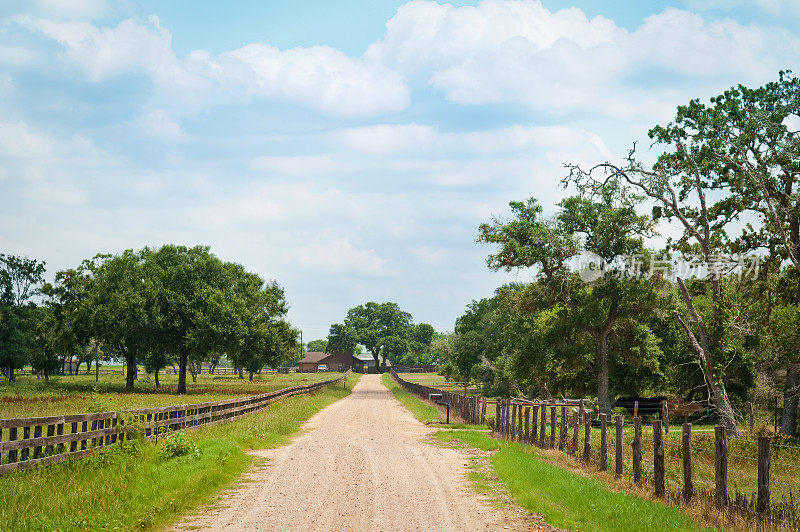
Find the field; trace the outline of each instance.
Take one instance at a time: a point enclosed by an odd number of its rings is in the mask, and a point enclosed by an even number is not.
[[[119,374],[101,374],[97,383],[94,374],[67,375],[50,377],[47,382],[32,375],[19,375],[16,382],[0,384],[0,419],[122,410],[214,401],[245,395],[254,395],[293,386],[338,378],[342,374],[337,372],[314,373],[266,373],[255,376],[252,382],[232,374],[216,375],[200,374],[195,384],[187,375],[187,395],[177,395],[177,375],[160,375],[160,388],[156,391],[152,376],[145,374],[142,370],[132,393],[126,390],[124,377]]]
[[[0,523],[8,530],[115,530],[152,529],[171,522],[178,516],[194,510],[198,505],[212,501],[213,496],[237,480],[255,459],[245,452],[249,449],[273,448],[286,444],[306,420],[325,406],[349,394],[358,379],[357,375],[347,379],[347,386],[331,386],[313,394],[291,397],[229,423],[199,429],[186,435],[153,444],[142,441],[127,442],[83,459],[0,477]],[[281,387],[292,381],[282,380]]]

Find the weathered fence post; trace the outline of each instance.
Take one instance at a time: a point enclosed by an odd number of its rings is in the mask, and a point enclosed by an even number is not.
[[[600,462],[599,466],[601,471],[607,471],[607,416],[604,412],[600,414],[601,428],[600,455]]]
[[[668,404],[666,400],[662,400],[662,417],[665,435],[669,433],[669,419]]]
[[[494,427],[494,432],[500,432],[501,422],[501,401],[498,396],[496,403],[495,402],[496,408]]]
[[[557,410],[555,405],[551,406],[550,426],[551,424],[550,435],[549,448],[553,449],[555,448],[556,428],[556,422]]]
[[[523,415],[524,405],[520,403],[519,407],[518,418],[518,422],[517,441],[521,442],[524,441],[524,430]]]
[[[584,440],[583,461],[587,464],[589,464],[591,459],[591,416],[587,411],[584,415],[585,419],[584,418],[585,427],[584,436]]]
[[[623,475],[623,429],[624,417],[618,414],[615,418],[616,435],[615,436],[615,475],[618,479]]]
[[[579,416],[578,412],[573,411],[573,430],[572,443],[570,451],[572,454],[576,454],[578,452],[579,436]]]
[[[633,416],[634,418],[638,417],[638,401],[635,401],[634,404]]]
[[[538,439],[538,419],[539,405],[535,403],[532,407],[532,413],[531,417],[532,421],[531,428],[531,437],[530,444],[536,444]]]
[[[481,415],[480,424],[484,425],[486,424],[486,420],[487,402],[488,398],[484,397],[482,398]]]
[[[653,456],[654,466],[654,482],[655,496],[660,498],[664,496],[665,492],[665,471],[664,434],[662,431],[662,420],[655,420],[652,422],[653,432],[653,438],[654,452]]]
[[[512,408],[512,412],[510,432],[510,437],[511,441],[516,441],[516,431],[517,415],[518,407],[517,403],[513,403]]]
[[[682,444],[682,453],[683,471],[684,485],[683,492],[684,500],[688,502],[693,498],[694,493],[693,476],[692,455],[691,432],[692,427],[691,423],[683,423]]]
[[[771,451],[770,446],[770,437],[763,436],[758,438],[758,487],[756,508],[758,513],[762,515],[768,514],[770,509],[770,483],[769,479]]]
[[[546,403],[542,403],[541,413],[540,420],[540,439],[539,444],[541,448],[544,448],[546,444],[546,425],[547,407]]]
[[[728,463],[727,436],[724,427],[715,427],[715,453],[716,457],[715,464],[715,478],[716,482],[715,495],[715,499],[719,505],[724,506],[728,504],[728,492],[727,483]]]
[[[566,444],[566,436],[567,438],[566,429],[566,419],[567,413],[566,406],[562,405],[561,410],[561,415],[559,431],[559,450],[564,451]]]
[[[526,405],[525,412],[524,441],[528,444],[530,441],[530,419],[531,407]]]
[[[637,486],[642,486],[642,441],[641,418],[637,416],[633,418],[634,428],[634,438],[632,444],[632,456],[634,482]]]

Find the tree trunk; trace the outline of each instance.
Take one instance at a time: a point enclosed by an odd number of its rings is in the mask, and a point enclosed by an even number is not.
[[[160,387],[159,380],[159,370],[155,370],[154,375],[155,384],[155,388],[158,389]]]
[[[96,383],[99,382],[99,368],[100,366],[99,361],[98,359],[95,363],[95,377]]]
[[[129,353],[125,358],[126,363],[127,367],[126,382],[126,387],[129,391],[134,389],[134,379],[136,375],[136,358],[134,354]]]
[[[598,403],[600,413],[611,415],[611,402],[609,394],[609,376],[608,353],[608,332],[603,332],[598,335],[596,340],[597,348],[597,362],[598,366],[597,370],[598,386]]]
[[[14,382],[16,381],[16,377],[15,375],[13,366],[11,366],[10,368],[9,366],[8,377],[8,381],[10,382]]]
[[[244,378],[243,371],[243,367],[239,366],[241,367],[238,367],[238,377],[239,379],[243,379]]]
[[[783,406],[783,412],[781,429],[781,433],[792,436],[797,436],[797,420],[798,398],[798,393],[800,393],[800,371],[796,365],[791,364],[787,367]]]
[[[253,372],[249,372],[249,381],[251,382],[253,381],[253,377],[254,373]]]
[[[376,373],[380,373],[380,368],[379,353],[377,352],[372,352],[375,363]]]
[[[87,361],[87,366],[86,375],[89,375],[91,372],[91,365],[92,361],[91,359]]]
[[[178,390],[178,394],[186,394],[186,377],[188,358],[188,353],[182,350],[179,354],[179,369]]]

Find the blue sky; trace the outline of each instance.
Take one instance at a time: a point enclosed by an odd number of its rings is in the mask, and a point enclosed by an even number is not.
[[[736,83],[756,86],[776,78],[779,69],[798,69],[800,4],[790,0],[677,0],[673,2],[515,1],[450,2],[340,1],[252,2],[41,0],[20,4],[0,3],[0,251],[46,259],[50,273],[98,253],[170,242],[211,245],[214,252],[284,284],[291,307],[291,320],[310,338],[320,337],[354,305],[370,300],[397,302],[417,319],[448,331],[471,299],[485,297],[508,279],[528,280],[531,272],[495,273],[484,267],[488,250],[474,243],[477,224],[503,214],[509,201],[535,196],[549,209],[567,193],[558,186],[564,162],[592,163],[619,157],[654,124],[668,122],[676,107],[694,97],[705,99]]]

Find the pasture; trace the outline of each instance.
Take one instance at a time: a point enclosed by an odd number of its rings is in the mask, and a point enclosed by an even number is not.
[[[294,386],[338,378],[342,374],[338,372],[281,374],[272,372],[257,373],[251,383],[246,377],[240,380],[236,374],[199,374],[195,383],[187,376],[187,395],[177,395],[177,374],[159,375],[160,387],[156,390],[152,376],[141,370],[132,392],[125,389],[125,380],[121,374],[101,374],[97,383],[94,374],[52,376],[46,381],[28,373],[19,375],[15,383],[0,383],[0,419],[125,410],[214,401],[247,395],[255,395]]]

